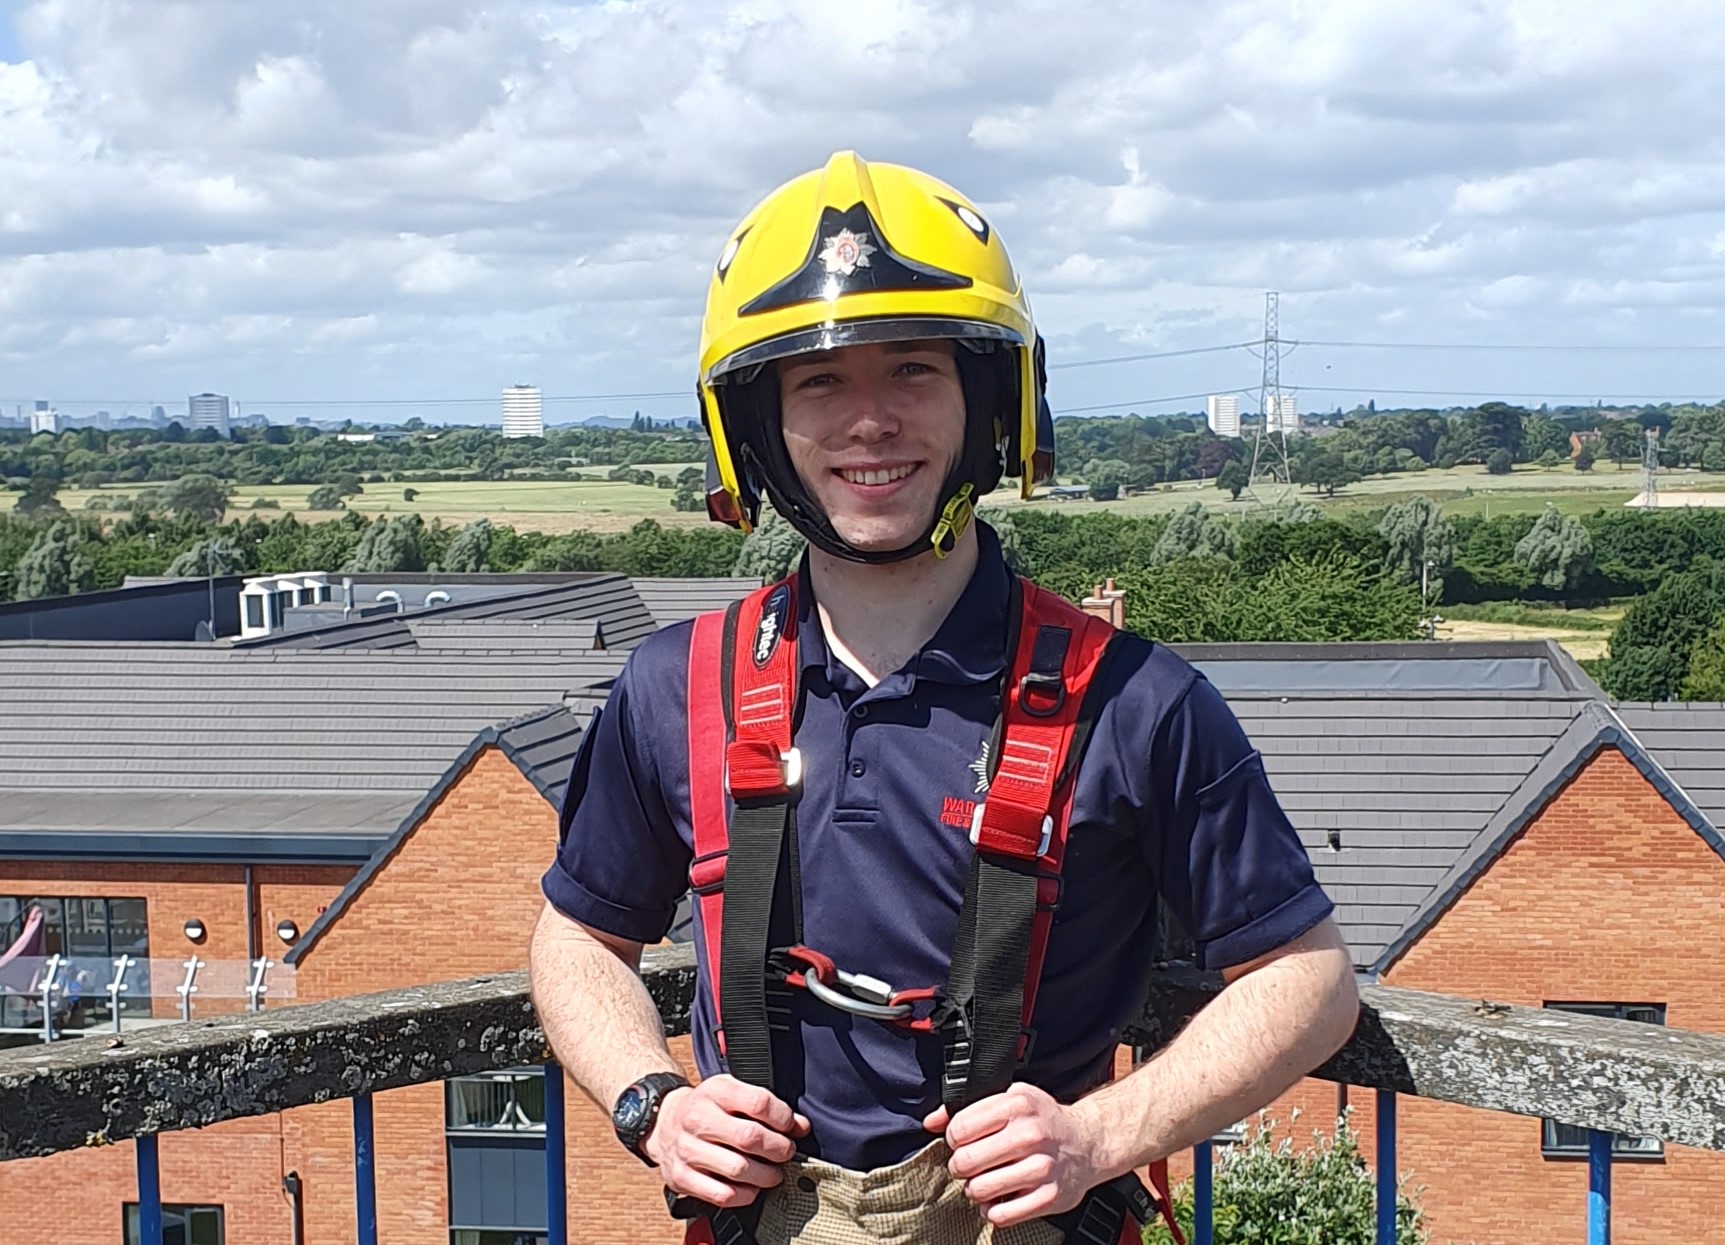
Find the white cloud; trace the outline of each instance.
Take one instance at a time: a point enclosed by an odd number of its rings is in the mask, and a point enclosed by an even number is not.
[[[1265,288],[1283,289],[1283,332],[1315,339],[1661,342],[1723,338],[1718,295],[1725,273],[1725,95],[1713,86],[1725,48],[1725,17],[1712,0],[1672,0],[1653,21],[1631,8],[1533,0],[1436,0],[1416,7],[1368,0],[962,0],[616,0],[595,4],[469,0],[303,0],[273,7],[234,0],[38,0],[15,22],[25,62],[0,66],[0,351],[9,398],[167,394],[209,388],[328,397],[475,395],[528,376],[552,391],[687,390],[706,275],[732,224],[771,187],[844,147],[925,167],[978,199],[1015,254],[1057,356],[1073,359],[1242,339],[1255,331]],[[1060,374],[1065,405],[1227,386],[1257,365],[1240,355]],[[1500,374],[1466,355],[1406,357],[1404,383],[1501,384]],[[1610,358],[1564,356],[1518,387],[1608,387]],[[1675,356],[1661,363],[1667,387],[1718,383]],[[1332,379],[1360,356],[1324,360]]]

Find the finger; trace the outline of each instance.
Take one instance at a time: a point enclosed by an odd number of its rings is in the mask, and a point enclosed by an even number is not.
[[[1008,1227],[1052,1214],[1058,1198],[1058,1188],[1050,1182],[1036,1187],[1021,1197],[997,1202],[983,1207],[983,1217],[996,1228]]]
[[[725,1074],[702,1084],[712,1084],[711,1098],[731,1113],[746,1116],[763,1124],[776,1132],[789,1134],[808,1123],[806,1118],[798,1116],[790,1106],[762,1087],[748,1084]]]
[[[760,1190],[751,1186],[733,1185],[694,1168],[683,1168],[674,1174],[667,1170],[665,1176],[667,1187],[680,1196],[687,1197],[721,1208],[736,1208],[748,1205],[759,1196]]]
[[[965,1194],[974,1202],[987,1205],[1034,1191],[1044,1184],[1052,1184],[1054,1161],[1046,1154],[1032,1154],[1017,1159],[1007,1164],[985,1170],[974,1178],[965,1181]]]
[[[691,1136],[677,1150],[683,1166],[716,1178],[730,1185],[745,1185],[757,1188],[772,1188],[783,1180],[782,1169],[731,1149]]]
[[[926,1130],[935,1133],[944,1132],[949,1122],[949,1116],[946,1106],[943,1105],[922,1119],[922,1125]]]
[[[1014,1116],[1017,1101],[1001,1093],[985,1098],[962,1109],[948,1120],[946,1131],[947,1140],[955,1149],[1004,1128]]]
[[[691,1132],[701,1139],[737,1152],[781,1164],[789,1160],[796,1152],[795,1143],[788,1137],[744,1117],[731,1115],[714,1106],[689,1122]]]
[[[948,1165],[953,1176],[962,1180],[972,1179],[985,1172],[1017,1162],[1032,1155],[1045,1152],[1045,1137],[1040,1130],[1016,1122],[1010,1126],[972,1142],[952,1148],[952,1157]]]

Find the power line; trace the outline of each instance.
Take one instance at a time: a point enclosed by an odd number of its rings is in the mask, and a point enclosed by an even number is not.
[[[1340,348],[1430,350],[1466,350],[1532,352],[1708,352],[1725,350],[1725,344],[1670,345],[1666,344],[1638,345],[1569,343],[1561,344],[1387,342],[1365,341],[1318,340],[1301,339],[1298,344],[1315,347]]]
[[[1216,353],[1250,348],[1260,343],[1254,342],[1238,342],[1221,345],[1145,353],[1099,359],[1048,364],[1048,370],[1067,370],[1141,361]]]
[[[1284,387],[1307,393],[1331,393],[1373,395],[1478,398],[1561,398],[1639,402],[1662,401],[1686,402],[1699,400],[1694,393],[1680,394],[1618,394],[1591,392],[1573,393],[1542,391],[1455,391],[1432,389],[1350,388],[1326,386],[1306,386],[1290,385]]]
[[[1247,387],[1239,387],[1232,389],[1213,389],[1195,393],[1138,399],[1130,401],[1074,407],[1067,407],[1055,412],[1056,417],[1060,416],[1130,408],[1137,406],[1148,406],[1180,401],[1188,401],[1207,397],[1211,394],[1219,393],[1248,392]]]

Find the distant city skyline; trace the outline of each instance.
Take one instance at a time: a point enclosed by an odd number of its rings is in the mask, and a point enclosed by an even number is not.
[[[1281,291],[1282,382],[1305,412],[1378,405],[1715,400],[1725,396],[1725,96],[1711,86],[1725,49],[1725,17],[1707,0],[1675,0],[1651,23],[1630,6],[1544,7],[1527,0],[1439,0],[1420,6],[1086,0],[999,0],[882,8],[860,38],[853,17],[831,6],[734,0],[607,6],[537,2],[433,6],[202,6],[193,27],[118,0],[53,0],[0,11],[0,105],[8,117],[0,274],[0,382],[18,402],[46,396],[71,418],[106,408],[118,419],[210,389],[274,420],[495,422],[500,389],[532,375],[550,425],[601,415],[690,418],[700,305],[728,231],[774,185],[844,147],[925,168],[973,197],[1009,247],[1047,339],[1056,414],[1202,412],[1209,393],[1236,393],[1254,410],[1264,291]],[[661,73],[632,76],[647,47]]]

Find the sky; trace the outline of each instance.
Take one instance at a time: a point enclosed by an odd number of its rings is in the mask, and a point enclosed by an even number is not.
[[[1669,0],[1655,9],[1557,0],[855,0],[651,0],[572,4],[410,0],[0,0],[0,402],[139,412],[210,389],[273,417],[498,421],[501,386],[538,384],[550,423],[599,414],[691,416],[699,320],[710,274],[734,224],[771,189],[843,149],[924,169],[977,200],[1013,255],[1048,343],[1057,413],[1200,410],[1207,392],[1257,393],[1266,291],[1279,291],[1280,378],[1304,410],[1506,399],[1529,404],[1725,398],[1725,9],[1714,0]]]

